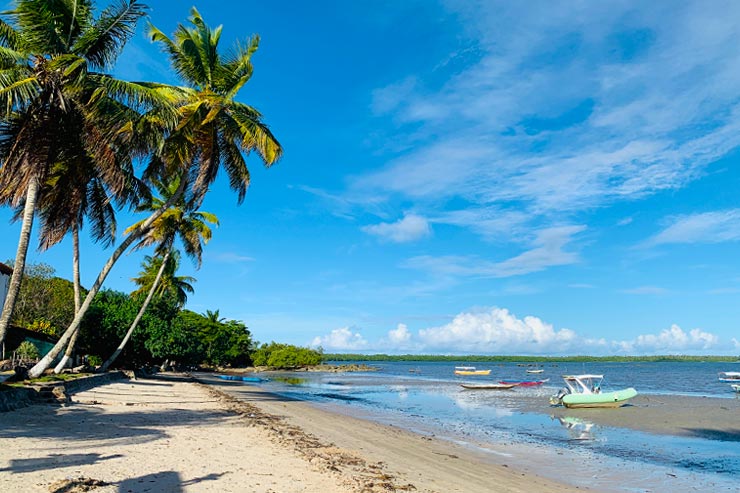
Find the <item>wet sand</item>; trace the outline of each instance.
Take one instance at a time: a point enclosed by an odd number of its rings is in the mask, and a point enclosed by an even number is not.
[[[399,429],[323,411],[302,402],[287,400],[254,387],[223,381],[208,385],[193,383],[186,378],[168,375],[160,378],[113,383],[75,394],[71,405],[37,405],[0,415],[0,492],[33,492],[74,493],[85,491],[104,493],[254,492],[265,493],[313,492],[318,493],[412,491],[431,493],[466,492],[585,491],[579,488],[544,479],[535,474],[536,460],[526,468],[509,467],[505,458],[494,464],[488,460],[490,454],[480,454],[433,437],[409,433]],[[237,392],[239,401],[229,396],[230,392]]]

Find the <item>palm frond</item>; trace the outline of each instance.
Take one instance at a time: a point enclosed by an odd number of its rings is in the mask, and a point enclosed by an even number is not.
[[[113,5],[104,10],[98,19],[87,27],[75,42],[72,51],[86,58],[94,66],[102,68],[110,66],[116,59],[122,48],[135,31],[136,23],[145,15],[149,8],[135,0],[119,0],[118,5]]]

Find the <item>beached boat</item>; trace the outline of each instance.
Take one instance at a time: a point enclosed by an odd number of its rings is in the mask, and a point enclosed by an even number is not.
[[[508,390],[512,389],[518,385],[514,384],[502,384],[492,383],[490,384],[461,384],[462,388],[473,390]]]
[[[482,376],[489,375],[491,371],[490,369],[486,370],[478,370],[473,367],[457,367],[454,371],[454,375],[467,376]]]
[[[539,374],[544,372],[544,369],[529,369],[525,371],[527,372],[525,373],[535,374]]]
[[[740,384],[740,372],[719,372],[719,381],[727,383],[736,383]]]
[[[561,404],[568,408],[615,408],[623,405],[630,399],[637,395],[637,391],[633,388],[629,388],[611,392],[603,392],[601,389],[601,383],[603,379],[603,375],[583,374],[585,375],[567,375],[563,376],[566,386],[556,395],[550,398],[551,405],[557,405]]]
[[[538,386],[543,384],[549,382],[549,377],[548,379],[536,380],[505,380],[499,381],[500,384],[507,385],[511,384],[511,385],[527,387],[532,386]]]

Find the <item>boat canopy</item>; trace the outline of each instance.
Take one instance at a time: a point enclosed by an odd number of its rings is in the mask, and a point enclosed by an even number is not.
[[[563,378],[567,387],[571,393],[589,394],[600,393],[601,382],[603,379],[603,375],[597,374],[585,374],[581,375],[564,375]]]

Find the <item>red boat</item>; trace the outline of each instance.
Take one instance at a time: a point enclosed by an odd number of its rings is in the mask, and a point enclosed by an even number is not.
[[[508,385],[513,384],[517,386],[536,386],[541,385],[549,381],[549,378],[542,380],[503,380],[498,382],[501,384]]]

